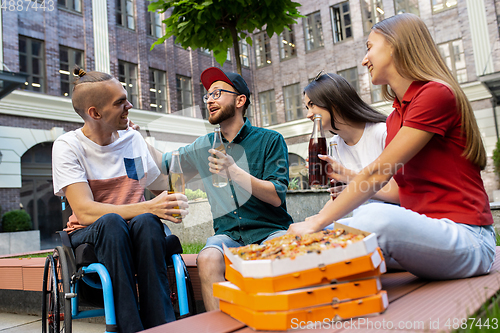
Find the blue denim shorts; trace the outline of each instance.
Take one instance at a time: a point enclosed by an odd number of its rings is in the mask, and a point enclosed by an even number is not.
[[[218,249],[223,254],[223,248],[222,244],[225,244],[228,248],[234,247],[238,247],[247,245],[242,242],[236,241],[224,234],[216,235],[208,238],[205,246],[200,252],[207,248],[214,248]],[[284,235],[288,231],[284,230],[279,230],[272,233],[266,238],[261,242],[261,244],[266,241],[270,239]]]

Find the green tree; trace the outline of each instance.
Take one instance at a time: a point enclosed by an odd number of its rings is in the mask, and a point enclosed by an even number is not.
[[[159,45],[172,36],[176,37],[175,41],[185,49],[189,47],[193,49],[202,48],[213,50],[216,61],[222,66],[227,58],[228,49],[233,47],[235,51],[237,68],[238,73],[242,74],[238,40],[245,39],[252,46],[252,38],[246,35],[258,30],[263,30],[264,26],[269,37],[282,32],[285,27],[296,22],[297,18],[302,17],[297,9],[301,4],[288,0],[161,0],[153,1],[149,6],[149,11],[156,11],[163,13],[172,8],[170,17],[163,21],[166,26],[166,34],[155,42],[152,46]]]

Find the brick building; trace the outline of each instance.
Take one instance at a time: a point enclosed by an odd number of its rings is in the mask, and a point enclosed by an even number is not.
[[[366,67],[361,66],[361,62],[366,52],[365,42],[374,23],[401,12],[410,12],[420,16],[424,20],[447,63],[461,84],[472,105],[485,142],[487,152],[490,157],[499,136],[492,93],[488,88],[496,89],[500,67],[499,20],[500,10],[500,0],[324,0],[310,1],[302,0],[300,10],[301,14],[306,16],[282,35],[269,38],[264,34],[255,34],[254,41],[256,60],[254,74],[256,87],[254,91],[260,112],[260,125],[276,130],[283,134],[288,144],[291,164],[300,165],[306,157],[312,122],[304,118],[306,113],[302,101],[302,90],[322,70],[342,75],[353,85],[364,100],[376,108],[388,114],[392,111],[392,103],[382,101],[380,86],[373,86]],[[498,187],[490,163],[483,177],[489,195]],[[300,173],[296,172],[292,176],[301,177]]]
[[[219,66],[209,52],[197,50],[185,50],[174,44],[173,38],[150,51],[151,46],[164,31],[161,21],[163,15],[147,12],[147,0],[121,0],[117,1],[95,0],[45,0],[43,8],[39,1],[35,10],[33,1],[29,9],[24,1],[22,10],[16,6],[3,8],[0,17],[0,43],[3,47],[0,53],[0,61],[6,71],[24,74],[27,78],[22,88],[14,91],[0,101],[0,204],[3,212],[19,208],[20,204],[31,214],[35,229],[40,229],[42,245],[51,243],[52,234],[63,227],[60,198],[53,196],[51,169],[51,149],[53,141],[63,133],[81,127],[84,122],[73,110],[70,99],[71,93],[72,69],[76,64],[87,70],[97,70],[110,73],[122,82],[134,107],[130,112],[130,118],[141,127],[148,141],[162,151],[170,151],[191,142],[196,138],[214,129],[206,120],[202,96],[205,92],[200,80],[200,74],[206,67]],[[251,88],[253,80],[248,64],[250,51],[247,45],[242,45],[243,57],[247,64],[242,73]],[[237,71],[233,51],[222,68],[228,71]]]
[[[2,8],[0,19],[0,61],[6,71],[24,74],[28,78],[22,89],[14,91],[0,101],[0,202],[3,212],[18,208],[20,202],[31,215],[36,229],[41,229],[42,244],[50,244],[51,234],[62,227],[60,200],[52,195],[51,172],[51,147],[54,140],[63,133],[81,126],[82,122],[71,106],[70,70],[76,63],[85,69],[109,72],[123,83],[134,106],[129,117],[140,125],[147,140],[162,151],[168,151],[190,142],[213,129],[206,121],[202,96],[205,92],[199,78],[202,71],[209,66],[219,66],[209,52],[201,50],[185,50],[175,45],[173,38],[150,51],[151,46],[164,31],[161,22],[163,14],[147,13],[147,0],[58,0],[45,0],[38,8],[16,7]],[[361,64],[365,51],[366,38],[373,23],[401,12],[414,12],[425,21],[448,64],[461,83],[473,106],[490,157],[498,136],[495,88],[500,72],[499,28],[500,0],[300,0],[300,11],[305,17],[278,36],[269,37],[264,33],[254,33],[252,47],[244,43],[240,44],[243,72],[252,92],[252,105],[248,115],[254,125],[275,129],[284,135],[289,147],[293,176],[301,176],[294,168],[303,165],[312,124],[305,116],[302,100],[302,90],[320,70],[337,73],[347,78],[367,102],[389,114],[392,104],[381,100],[379,89],[371,85],[367,70]],[[498,187],[489,166],[483,177],[489,194]],[[237,71],[232,51],[222,69],[230,71]]]

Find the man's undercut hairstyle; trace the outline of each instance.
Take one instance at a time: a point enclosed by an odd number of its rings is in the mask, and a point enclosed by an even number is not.
[[[73,83],[73,90],[72,101],[74,109],[80,116],[85,117],[85,111],[91,106],[101,107],[106,97],[101,94],[102,90],[103,89],[93,84],[112,80],[114,77],[109,74],[97,71],[86,72],[78,66],[75,66],[73,73],[78,76]]]

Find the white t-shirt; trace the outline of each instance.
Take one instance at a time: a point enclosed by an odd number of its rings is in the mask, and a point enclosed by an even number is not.
[[[367,122],[362,136],[356,144],[352,146],[347,145],[341,137],[337,135],[333,136],[330,140],[330,153],[336,160],[338,162],[348,169],[358,172],[371,163],[381,154],[384,148],[387,134],[386,122],[372,123]]]
[[[52,162],[54,193],[58,196],[64,196],[63,188],[69,185],[80,182],[87,182],[91,188],[95,201],[117,205],[136,203],[144,200],[144,188],[151,184],[161,173],[149,152],[145,141],[139,132],[131,129],[118,132],[119,138],[107,146],[100,146],[86,137],[81,130],[77,130],[66,133],[58,138],[53,144]],[[81,227],[73,215],[68,223],[69,231]]]

